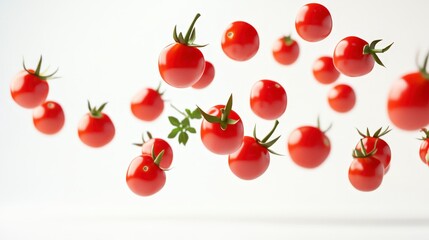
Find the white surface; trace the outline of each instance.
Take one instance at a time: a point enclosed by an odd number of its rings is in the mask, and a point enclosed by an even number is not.
[[[390,125],[385,108],[387,92],[390,84],[404,73],[415,70],[415,55],[419,50],[422,56],[428,49],[427,13],[428,1],[399,2],[383,1],[320,1],[332,12],[334,27],[330,36],[322,42],[308,43],[298,39],[302,53],[294,66],[286,67],[276,64],[271,56],[272,43],[281,35],[291,33],[297,38],[294,28],[295,13],[306,1],[154,1],[149,4],[144,1],[48,1],[2,0],[0,4],[0,182],[0,238],[23,235],[49,236],[50,232],[70,232],[70,239],[81,234],[72,232],[74,228],[103,233],[107,237],[144,237],[144,232],[133,228],[150,221],[157,230],[161,229],[169,215],[175,218],[167,235],[187,235],[181,227],[193,229],[191,216],[215,216],[214,220],[198,223],[202,232],[209,231],[212,221],[236,235],[235,226],[240,230],[253,229],[246,236],[255,239],[262,235],[299,237],[303,229],[311,237],[336,232],[348,237],[348,230],[357,228],[353,219],[358,218],[368,233],[374,229],[364,219],[391,219],[393,226],[387,232],[383,226],[375,230],[374,235],[383,236],[387,233],[401,238],[401,233],[422,236],[429,217],[428,198],[429,169],[419,161],[418,152],[420,133],[394,130],[385,139],[390,143],[393,154],[391,168],[379,190],[369,193],[361,193],[352,188],[347,178],[351,150],[358,140],[355,127],[374,129]],[[167,183],[163,190],[151,198],[140,198],[131,193],[125,183],[125,174],[128,164],[140,151],[130,144],[139,140],[142,132],[148,130],[158,137],[166,137],[170,129],[166,116],[178,114],[168,106],[158,122],[144,124],[133,117],[129,108],[131,97],[143,87],[156,87],[160,79],[157,67],[157,58],[162,48],[173,41],[171,36],[174,25],[184,32],[197,12],[203,14],[197,23],[197,43],[210,43],[201,51],[216,68],[215,82],[206,90],[174,89],[164,84],[165,97],[180,108],[192,108],[197,104],[205,109],[226,101],[230,93],[234,93],[234,107],[244,120],[246,134],[250,134],[255,122],[261,135],[273,126],[271,122],[258,119],[252,114],[248,102],[249,89],[255,81],[266,78],[282,83],[288,94],[289,103],[278,129],[282,137],[272,150],[287,154],[283,157],[273,156],[270,167],[262,177],[252,182],[241,181],[230,173],[225,156],[215,156],[205,150],[197,135],[192,135],[186,148],[173,142],[174,154],[174,169],[168,172]],[[395,42],[390,51],[380,57],[388,68],[376,67],[370,75],[355,79],[341,76],[339,81],[351,84],[356,89],[358,101],[354,110],[346,115],[335,114],[325,101],[329,87],[318,85],[311,75],[312,62],[321,55],[331,54],[337,41],[349,35],[358,35],[367,40],[383,38],[380,47]],[[31,112],[21,108],[12,101],[9,92],[10,81],[21,68],[22,56],[28,65],[34,67],[41,53],[44,57],[44,66],[61,67],[58,75],[63,78],[50,81],[50,99],[59,101],[65,109],[67,121],[61,133],[52,137],[43,136],[32,127]],[[319,169],[305,170],[294,165],[288,156],[285,147],[288,134],[302,124],[315,124],[319,114],[323,125],[335,124],[328,134],[332,143],[331,155]],[[77,122],[86,111],[87,98],[95,105],[108,101],[105,111],[116,124],[117,134],[113,142],[103,149],[91,149],[80,143],[76,132]],[[227,25],[236,19],[252,23],[259,32],[261,43],[259,53],[248,62],[234,62],[225,56],[220,47],[220,36]],[[304,219],[295,227],[293,218],[310,219],[310,225],[329,217],[336,219],[351,219],[352,225],[333,220],[327,228],[316,226],[309,232]],[[54,230],[39,227],[47,223],[54,223]],[[254,218],[249,223],[242,222],[250,212]],[[232,218],[237,219],[232,226],[221,220]],[[261,227],[259,219],[275,219]],[[106,215],[111,216],[105,223],[97,221]],[[70,208],[77,218],[68,220]],[[86,220],[89,208],[95,217]],[[54,219],[44,216],[43,211],[55,215]],[[17,228],[26,228],[28,232],[16,233]],[[153,221],[149,220],[158,214],[165,216]],[[418,219],[410,223],[405,219]],[[114,230],[118,223],[120,232]]]

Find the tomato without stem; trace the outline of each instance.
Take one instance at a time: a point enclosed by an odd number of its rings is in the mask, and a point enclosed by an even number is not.
[[[215,69],[212,63],[208,61],[205,61],[205,66],[203,74],[199,80],[195,83],[192,86],[192,88],[198,89],[202,89],[206,87],[211,84],[211,83],[214,79],[215,75]]]
[[[334,87],[328,92],[328,102],[331,108],[336,111],[342,113],[344,113],[350,111],[354,106],[356,102],[356,96],[354,91],[353,88],[346,84],[339,84]]]
[[[361,158],[355,158],[352,162],[349,169],[348,175],[350,183],[358,190],[363,191],[372,191],[378,188],[381,184],[383,179],[384,171],[383,164],[377,159],[373,157],[365,157]]]
[[[222,36],[221,44],[223,52],[230,58],[237,61],[245,61],[251,59],[257,52],[259,48],[259,38],[258,34],[256,30],[253,26],[246,22],[241,21],[237,21],[230,24],[227,28]]]
[[[330,13],[328,9],[324,6],[320,4],[316,3],[310,3],[301,7],[296,17],[295,23],[295,27],[297,32],[301,38],[307,41],[311,42],[315,42],[320,41],[326,38],[330,33],[332,29],[332,18]]]
[[[334,82],[339,78],[340,74],[336,68],[335,68],[332,57],[326,56],[322,56],[315,61],[313,65],[313,70],[312,68],[313,75],[318,82],[324,84],[330,84]]]
[[[273,46],[272,53],[274,58],[279,64],[286,65],[290,65],[294,63],[298,59],[300,51],[299,44],[293,39],[289,36],[283,36],[276,41]]]
[[[56,102],[52,101],[47,101],[41,105],[37,107],[33,110],[33,123],[36,129],[42,133],[50,135],[58,133],[62,128],[64,126],[65,118],[64,112],[60,104]]]
[[[270,80],[260,80],[254,84],[251,90],[250,99],[250,105],[253,112],[258,116],[264,119],[269,120],[274,120],[282,116],[286,110],[287,104],[287,96],[286,92],[282,86],[278,83],[274,81]]]
[[[162,95],[159,91],[159,89],[155,90],[151,88],[145,88],[140,91],[132,98],[131,105],[131,110],[134,116],[139,119],[145,121],[152,121],[158,118],[162,114],[164,107],[164,102],[161,96]]]

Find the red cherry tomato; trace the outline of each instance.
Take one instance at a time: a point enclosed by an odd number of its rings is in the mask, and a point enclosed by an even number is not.
[[[429,125],[429,75],[426,70],[426,64],[420,68],[420,71],[407,74],[398,80],[394,82],[390,89],[388,96],[387,107],[388,115],[393,124],[397,127],[404,130],[417,130]],[[425,58],[427,59],[429,55]]]
[[[298,59],[300,51],[298,43],[293,39],[289,36],[284,36],[280,38],[279,38],[274,44],[272,52],[274,58],[279,64],[286,65],[290,65],[292,64]]]
[[[165,184],[166,180],[166,176],[164,171],[156,164],[153,158],[149,155],[142,155],[134,159],[129,166],[126,176],[126,180],[127,184],[131,191],[140,196],[149,196],[154,194],[161,190]]]
[[[288,141],[288,150],[291,157],[294,162],[298,165],[305,168],[315,168],[322,164],[328,156],[330,152],[331,146],[330,142],[328,138],[323,131],[321,131],[318,127],[308,126],[304,126],[296,129],[290,134]]]
[[[375,49],[375,45],[382,40],[376,40],[369,44],[364,40],[358,37],[354,36],[350,36],[341,40],[336,46],[334,52],[333,58],[334,64],[338,71],[347,76],[351,77],[355,77],[362,76],[369,73],[373,69],[375,61],[380,65],[384,66],[376,54],[377,53],[381,53],[387,51],[391,47],[393,43],[382,49]]]
[[[364,157],[362,158],[355,158],[352,162],[349,169],[348,175],[350,183],[358,190],[363,191],[372,191],[376,189],[381,185],[383,178],[384,174],[384,170],[383,165],[379,160],[373,157]]]
[[[270,80],[260,80],[254,84],[251,90],[250,99],[250,105],[253,112],[258,116],[264,119],[269,120],[274,120],[282,116],[286,109],[287,105],[287,96],[286,92],[282,86],[278,83],[274,81]]]
[[[359,151],[363,151],[362,146],[363,146],[366,153],[370,153],[376,149],[376,150],[371,156],[379,160],[383,164],[384,168],[384,174],[386,174],[390,168],[391,152],[390,146],[384,141],[381,137],[385,135],[392,130],[388,129],[390,128],[386,128],[382,133],[382,128],[379,128],[372,136],[367,128],[366,134],[365,134],[358,130],[359,136],[363,137],[360,142],[356,145],[355,149]]]
[[[27,108],[34,108],[44,103],[48,95],[49,91],[49,86],[47,80],[51,78],[57,71],[49,75],[41,75],[40,71],[41,71],[42,58],[41,56],[36,70],[28,69],[24,66],[24,71],[19,72],[15,79],[11,82],[10,89],[11,95],[13,99],[16,103],[22,107]]]
[[[176,43],[169,45],[162,50],[159,57],[158,62],[159,71],[163,80],[173,87],[180,88],[184,88],[189,87],[196,83],[201,77],[204,71],[205,64],[205,60],[203,55],[197,47],[202,47],[193,43],[195,39],[195,31],[194,24],[201,14],[197,14],[188,31],[185,36],[176,33],[176,29],[175,27],[173,36]]]
[[[237,21],[230,24],[225,31],[222,37],[221,43],[222,49],[227,56],[232,59],[238,61],[245,61],[251,59],[257,52],[259,48],[259,38],[258,34],[256,30],[253,26],[246,22],[241,21]]]
[[[326,84],[330,84],[334,82],[339,78],[340,74],[336,68],[335,68],[332,57],[326,56],[322,56],[315,61],[313,65],[313,74],[315,78],[319,83]]]
[[[64,112],[61,106],[57,103],[53,101],[47,101],[41,105],[37,107],[33,111],[33,121],[34,125],[38,131],[49,135],[57,133],[61,130],[63,126],[65,121],[65,117]]]
[[[317,3],[310,3],[303,6],[299,11],[296,17],[295,24],[296,30],[300,37],[305,40],[311,42],[316,42],[325,39],[330,33],[332,29],[332,18],[330,13],[328,9],[322,5]]]
[[[429,132],[427,129],[423,128],[422,130],[425,134],[426,135],[422,138],[421,139],[422,141],[420,146],[419,153],[420,158],[424,164],[428,165],[429,167]]]
[[[97,108],[93,108],[89,105],[90,112],[83,116],[80,121],[78,127],[78,135],[81,141],[85,144],[91,147],[101,147],[109,143],[114,137],[115,133],[115,129],[114,125],[112,121],[107,114],[101,113],[106,103]]]
[[[158,118],[162,114],[164,107],[164,102],[159,91],[151,88],[144,88],[136,94],[133,98],[131,102],[131,110],[134,116],[139,119],[145,121],[152,121]]]
[[[354,106],[356,102],[356,96],[354,91],[353,88],[346,84],[339,84],[334,87],[328,92],[328,102],[331,108],[336,111],[342,113],[344,113],[350,111]]]
[[[162,159],[162,160],[159,165],[161,169],[166,169],[170,168],[173,158],[173,151],[169,143],[162,139],[158,138],[150,138],[149,140],[143,143],[142,148],[142,155],[147,155],[151,156],[153,149],[153,155],[158,156],[162,150],[164,152]]]
[[[207,87],[213,81],[215,74],[215,70],[213,65],[209,61],[205,61],[205,66],[203,74],[199,80],[191,86],[193,87],[191,88],[200,89]]]

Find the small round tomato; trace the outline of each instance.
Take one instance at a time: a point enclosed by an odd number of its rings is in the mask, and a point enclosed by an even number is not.
[[[391,47],[393,43],[382,49],[375,49],[376,44],[382,40],[376,40],[369,44],[364,40],[358,37],[354,36],[350,36],[341,40],[336,46],[334,51],[333,58],[334,64],[338,71],[347,76],[352,77],[356,77],[365,75],[372,71],[375,62],[380,65],[384,66],[383,64],[376,54],[377,53],[382,53],[386,51]]]
[[[128,168],[126,176],[126,180],[127,184],[131,191],[140,196],[149,196],[154,194],[161,190],[164,186],[166,181],[166,176],[164,171],[158,166],[156,162],[151,155],[142,155],[132,160]]]
[[[139,119],[145,121],[152,121],[156,119],[160,116],[163,111],[164,107],[164,102],[162,98],[162,94],[159,91],[159,89],[155,90],[151,88],[144,88],[135,95],[134,96],[131,102],[131,110],[134,116]]]
[[[313,65],[313,75],[318,82],[324,84],[330,84],[334,82],[339,78],[340,74],[336,68],[335,68],[332,57],[326,56],[322,56],[315,61]]]
[[[28,69],[24,66],[24,70],[19,73],[11,83],[10,88],[11,95],[13,99],[16,103],[22,107],[27,108],[34,108],[44,103],[48,95],[49,91],[49,86],[47,82],[48,79],[53,77],[53,76],[57,71],[49,75],[41,75],[41,70],[42,58],[41,56],[36,70]]]
[[[173,158],[173,151],[169,143],[166,141],[160,138],[152,138],[152,136],[148,131],[149,140],[147,141],[146,142],[143,138],[142,151],[142,155],[152,155],[152,153],[156,156],[158,156],[164,150],[162,160],[159,165],[161,169],[166,169],[170,168]]]
[[[319,127],[307,126],[303,126],[294,130],[290,135],[288,141],[288,150],[292,160],[298,165],[305,168],[315,168],[322,164],[328,156],[330,152],[331,146],[329,139],[325,134]]]
[[[37,107],[33,111],[33,123],[37,130],[45,134],[51,135],[57,133],[61,130],[63,126],[65,121],[65,117],[64,112],[60,104],[53,101],[47,101],[41,105]]]
[[[300,51],[298,43],[293,39],[289,36],[284,36],[280,38],[274,43],[274,45],[272,51],[273,56],[276,61],[280,64],[285,65],[290,65],[292,64],[298,59]]]
[[[203,74],[199,80],[191,86],[193,87],[191,88],[200,89],[207,87],[213,80],[215,75],[215,71],[214,67],[212,63],[208,61],[205,61],[205,66]]]
[[[358,157],[353,160],[349,168],[348,176],[350,182],[357,190],[364,191],[372,191],[378,188],[381,184],[383,179],[384,173],[383,164],[377,159],[373,157],[367,156],[369,157]]]
[[[356,102],[356,96],[354,91],[353,88],[346,84],[339,84],[334,87],[328,92],[328,102],[331,108],[336,111],[342,113],[344,113],[350,111],[354,106]]]
[[[420,158],[424,164],[428,165],[429,167],[429,131],[425,128],[424,128],[420,131],[423,131],[425,134],[425,136],[421,138],[422,142],[420,146],[419,153]]]
[[[237,21],[230,24],[227,28],[222,36],[221,44],[223,52],[230,58],[237,61],[245,61],[251,59],[257,52],[259,48],[259,38],[258,34],[256,30],[253,26],[246,22],[241,21]]]
[[[264,119],[269,120],[274,120],[282,116],[286,109],[287,105],[287,96],[286,92],[282,86],[278,83],[274,81],[270,80],[260,80],[254,84],[251,90],[250,99],[250,105],[253,112],[258,116]]]
[[[244,135],[244,128],[240,116],[236,112],[232,110],[232,95],[231,95],[226,106],[224,105],[217,105],[209,109],[210,110],[206,113],[200,110],[204,118],[201,125],[200,135],[203,143],[207,149],[216,154],[224,155],[233,153],[238,150],[242,143]]]
[[[421,67],[419,72],[415,72],[404,75],[398,80],[394,82],[390,89],[388,96],[387,107],[388,115],[392,123],[397,127],[403,130],[409,130],[409,131],[421,129],[429,124],[429,74],[426,70],[426,65],[429,54],[425,58],[425,64]]]
[[[89,113],[83,116],[80,121],[78,127],[78,135],[81,141],[85,144],[91,147],[101,147],[109,143],[114,137],[115,133],[115,129],[114,125],[112,121],[107,114],[101,113],[107,103],[102,104],[98,109],[96,107],[92,108],[88,102]]]
[[[311,42],[315,42],[320,41],[324,39],[331,33],[332,27],[332,18],[330,13],[328,9],[324,6],[320,4],[316,3],[310,3],[301,7],[296,17],[295,24],[296,30],[300,37],[305,40]]]
[[[173,36],[176,43],[169,45],[162,50],[159,57],[158,62],[159,71],[162,79],[170,85],[177,88],[184,88],[189,87],[196,83],[201,77],[204,71],[205,64],[205,60],[203,55],[197,47],[201,47],[201,45],[194,44],[195,36],[195,31],[194,24],[201,14],[197,14],[184,38],[181,32],[178,36],[175,27]]]

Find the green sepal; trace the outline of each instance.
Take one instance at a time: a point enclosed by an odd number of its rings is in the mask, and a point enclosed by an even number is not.
[[[95,107],[92,107],[88,99],[87,101],[88,109],[92,117],[99,118],[103,116],[102,112],[107,104],[107,102],[104,103],[98,108],[94,106]]]
[[[389,45],[386,47],[381,49],[377,49],[375,48],[377,43],[378,43],[383,40],[382,39],[378,39],[373,41],[368,45],[368,44],[364,46],[363,50],[363,54],[371,54],[371,55],[376,63],[384,67],[385,67],[384,65],[377,55],[377,53],[383,53],[390,49],[393,44],[393,42]]]
[[[43,80],[54,79],[53,76],[58,72],[59,68],[58,68],[52,73],[48,75],[41,75],[41,71],[42,61],[42,55],[41,55],[38,63],[37,66],[36,70],[34,72],[29,70],[26,66],[25,64],[25,60],[23,58],[23,67],[26,72],[31,75],[33,75]],[[57,78],[56,76],[55,78]]]

